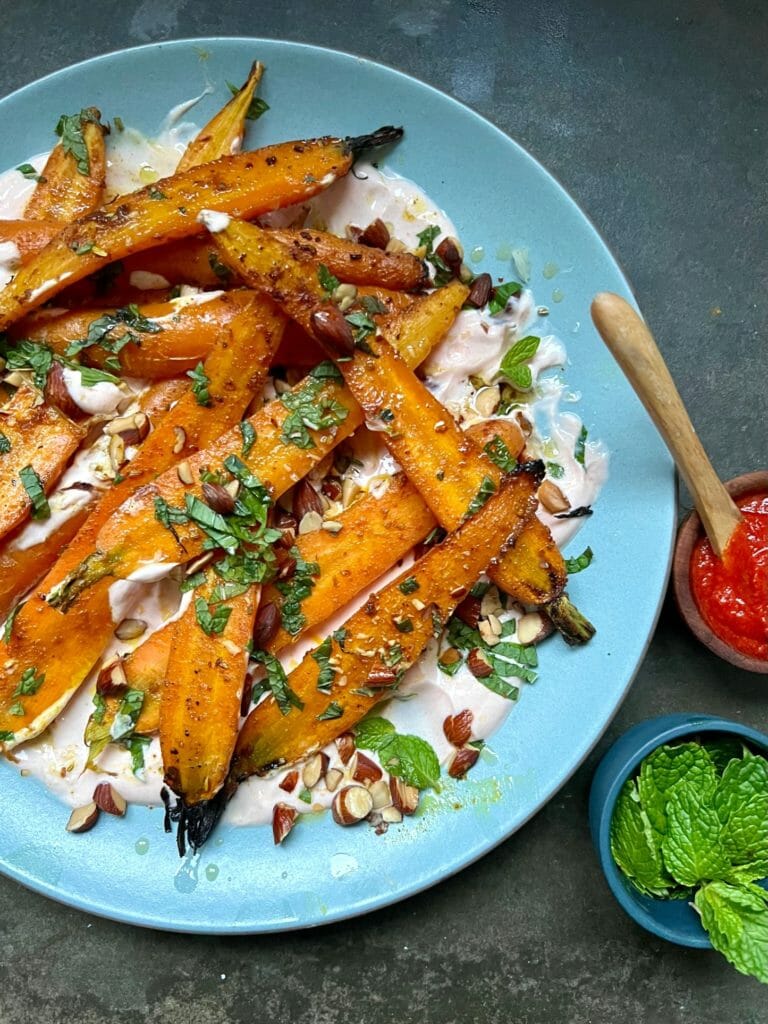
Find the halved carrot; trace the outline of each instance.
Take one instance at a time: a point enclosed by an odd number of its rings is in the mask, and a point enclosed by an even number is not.
[[[196,591],[188,608],[175,624],[160,708],[160,738],[166,783],[189,807],[209,799],[219,790],[226,776],[238,733],[241,699],[248,659],[247,646],[251,638],[261,588],[251,587],[235,601],[225,601],[208,608],[217,581],[215,576]],[[222,628],[213,629],[206,616],[225,614],[229,614]]]
[[[326,640],[324,649],[309,652],[286,679],[300,706],[282,707],[272,695],[251,710],[238,739],[227,785],[228,796],[242,779],[296,760],[320,748],[360,720],[378,701],[391,695],[404,671],[419,657],[431,637],[440,633],[449,615],[482,573],[529,521],[535,509],[535,490],[540,478],[541,463],[511,475],[481,510],[439,545],[432,548],[396,580],[379,591],[369,605],[352,615],[338,632]],[[331,667],[329,680],[319,687],[324,662]],[[411,628],[406,632],[397,627],[407,620]]]
[[[63,225],[57,221],[49,220],[19,219],[0,219],[0,243],[13,243],[18,251],[20,263],[30,262],[31,258],[47,246],[52,239],[62,230]]]
[[[452,530],[498,486],[502,471],[486,457],[470,438],[459,429],[447,411],[412,372],[387,342],[380,338],[370,341],[371,355],[358,350],[351,361],[340,364],[348,386],[362,406],[368,420],[381,423],[382,414],[386,412],[386,428],[382,434],[383,439],[443,526]],[[529,539],[523,533],[514,548],[505,555],[494,570],[493,580],[503,589],[525,603],[546,604],[560,597],[567,580],[564,561],[548,530],[536,519]]]
[[[0,431],[4,453],[0,455],[0,492],[4,495],[0,509],[0,539],[12,531],[31,514],[46,518],[45,509],[35,510],[32,498],[34,493],[39,493],[41,501],[54,485],[84,437],[85,431],[54,407],[42,402],[39,392],[31,386],[21,386],[5,408],[0,409]]]
[[[373,135],[347,140],[329,138],[285,143],[223,158],[201,167],[194,167],[123,197],[66,227],[48,246],[22,267],[0,295],[0,330],[6,327],[75,282],[91,274],[106,263],[170,240],[191,236],[200,232],[198,217],[205,209],[238,216],[255,216],[311,197],[348,172],[357,151],[396,140],[400,133],[393,129],[382,129]]]
[[[91,106],[69,120],[81,136],[85,151],[77,156],[59,142],[51,151],[39,180],[25,208],[25,218],[32,220],[52,220],[64,225],[97,209],[103,203],[106,171],[106,153],[104,139],[106,130],[100,121],[100,112]]]
[[[263,74],[264,68],[262,62],[256,61],[252,65],[246,82],[227,104],[207,123],[196,137],[187,147],[177,167],[177,173],[206,163],[232,153],[239,151],[245,130],[245,121],[257,86]]]
[[[114,629],[109,602],[109,579],[103,579],[80,598],[68,616],[63,614],[46,599],[92,552],[100,529],[117,507],[137,502],[156,474],[237,421],[254,393],[259,391],[280,337],[284,318],[259,296],[253,296],[253,307],[244,311],[237,330],[233,324],[233,340],[214,350],[204,364],[209,379],[213,406],[203,408],[192,394],[185,394],[144,442],[135,458],[124,468],[122,481],[105,494],[72,543],[17,613],[8,642],[0,644],[0,744],[8,749],[38,734],[56,717],[96,662]],[[15,694],[28,667],[35,667],[46,679],[19,703]]]
[[[29,524],[23,523],[4,538],[0,551],[0,620],[4,620],[18,600],[42,578],[64,549],[77,534],[100,497],[100,491],[78,491],[84,502],[73,515],[63,521],[52,531],[36,542],[31,542],[25,532],[29,530]],[[156,426],[172,404],[176,403],[189,388],[190,382],[188,378],[164,381],[151,387],[140,399],[140,408]]]
[[[155,328],[157,333],[137,333],[127,325],[118,325],[109,334],[110,342],[118,341],[125,335],[138,338],[138,343],[130,342],[119,350],[118,360],[125,375],[151,379],[172,377],[193,368],[211,352],[216,341],[229,332],[232,322],[250,300],[248,292],[223,293],[214,293],[139,306],[138,314]],[[14,325],[9,332],[11,338],[24,338],[40,342],[63,356],[73,341],[86,338],[93,322],[115,313],[114,307],[72,311],[51,316],[48,311],[37,311]],[[111,353],[97,344],[85,350],[80,357],[89,365],[104,367]]]

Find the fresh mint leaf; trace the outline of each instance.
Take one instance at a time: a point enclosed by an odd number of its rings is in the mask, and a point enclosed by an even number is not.
[[[432,251],[435,239],[440,235],[442,229],[437,225],[430,225],[419,233],[417,236],[419,247],[425,247],[428,256]]]
[[[492,675],[476,680],[499,695],[513,701],[519,698],[519,682],[510,682],[511,679],[532,683],[536,681],[538,660],[535,647],[517,644],[511,638],[515,635],[516,626],[514,620],[503,623],[501,642],[493,646],[486,644],[479,632],[454,615],[448,622],[447,642],[450,646],[466,653],[476,648],[481,651],[493,669]],[[457,671],[452,664],[447,667],[440,666],[445,673],[450,675]]]
[[[53,353],[46,345],[23,339],[13,343],[4,336],[0,336],[0,355],[6,360],[6,370],[28,370],[32,372],[35,385],[40,391],[44,390],[49,372],[53,362]]]
[[[416,592],[421,588],[415,576],[411,575],[398,584],[398,589],[406,596]]]
[[[22,607],[24,602],[18,602],[9,612],[4,623],[2,633],[2,638],[4,643],[9,644],[11,637],[15,619]]]
[[[43,183],[47,180],[35,170],[34,166],[28,163],[24,163],[15,168],[26,179],[35,181],[37,183]]]
[[[270,108],[266,101],[259,97],[254,95],[250,103],[245,116],[247,120],[256,121]],[[227,82],[228,87],[233,96],[237,96],[241,90],[231,82]]]
[[[381,749],[382,745],[387,743],[396,732],[394,725],[383,717],[369,717],[361,721],[355,729],[355,735],[356,745],[360,748],[376,752]]]
[[[685,781],[690,781],[703,789],[714,790],[716,779],[714,768],[708,754],[700,744],[691,742],[662,746],[653,751],[642,763],[638,780],[638,787],[641,801],[655,831],[661,836],[667,831],[666,805],[676,788]]]
[[[339,279],[332,274],[323,263],[318,265],[317,276],[321,287],[326,293],[330,297],[340,285]]]
[[[208,637],[221,634],[225,628],[231,613],[231,607],[221,604],[211,607],[204,598],[198,597],[195,601],[195,611],[197,622]]]
[[[728,856],[741,878],[757,879],[768,875],[768,760],[745,750],[743,759],[729,761],[714,793],[714,806],[722,826],[722,842]]]
[[[755,886],[746,887],[733,885],[722,881],[712,881],[701,888],[695,895],[694,904],[701,917],[702,924],[708,933],[713,946],[741,973],[752,976],[768,984],[768,893]]]
[[[591,563],[593,559],[593,553],[591,547],[587,547],[580,555],[573,558],[568,558],[564,560],[568,574],[575,574],[580,572],[587,568]]]
[[[344,712],[343,708],[336,701],[329,703],[325,710],[315,717],[319,721],[332,720],[342,717]]]
[[[210,380],[205,371],[202,361],[197,364],[195,368],[186,372],[186,375],[192,379],[192,392],[198,405],[203,406],[210,406],[211,402],[211,397],[209,389]]]
[[[662,851],[665,867],[680,884],[689,886],[720,877],[728,870],[730,862],[722,841],[723,828],[713,803],[714,785],[686,779],[676,786],[666,806],[667,828],[662,840]]]
[[[395,733],[379,750],[379,756],[383,767],[390,774],[402,779],[407,784],[421,789],[438,787],[440,775],[440,763],[434,750],[428,742],[414,735],[403,735]]]
[[[338,427],[348,416],[349,410],[325,390],[328,382],[340,383],[342,379],[338,369],[331,363],[321,363],[310,372],[298,388],[281,395],[280,400],[290,413],[282,423],[281,438],[284,444],[291,444],[301,449],[309,449],[317,447],[309,431]]]
[[[714,765],[717,773],[721,775],[730,761],[734,759],[742,759],[744,752],[744,746],[739,739],[723,737],[716,740],[705,741],[703,745]]]
[[[12,696],[28,696],[36,694],[45,681],[45,673],[39,673],[35,666],[31,666],[25,669],[15,690]]]
[[[123,696],[117,713],[109,731],[109,739],[114,741],[123,740],[132,735],[141,712],[145,696],[144,692],[136,689],[128,689]]]
[[[517,459],[511,454],[508,447],[504,441],[499,435],[495,435],[490,441],[486,443],[483,450],[495,465],[501,469],[505,473],[513,471],[517,467],[518,463]]]
[[[638,790],[635,780],[627,779],[618,797],[611,822],[610,834],[611,850],[614,861],[639,890],[648,895],[667,896],[676,883],[664,869],[660,845],[646,813],[641,804]]]
[[[335,673],[329,661],[331,655],[332,639],[329,635],[310,655],[315,660],[319,667],[319,671],[317,683],[317,689],[324,694],[330,694]]]
[[[60,137],[62,147],[65,153],[71,154],[75,160],[76,166],[79,173],[85,176],[90,175],[90,159],[84,135],[84,126],[88,123],[100,124],[98,113],[95,108],[86,108],[74,115],[61,115],[55,129],[56,134]]]
[[[254,445],[256,440],[256,432],[253,426],[248,420],[240,421],[239,427],[243,440],[241,451],[241,455],[245,458],[248,456]]]
[[[36,520],[45,520],[50,518],[51,512],[41,479],[31,465],[22,468],[19,472],[19,478],[31,503],[31,519]]]
[[[496,484],[490,476],[485,476],[482,481],[478,491],[471,501],[464,516],[464,520],[470,518],[474,515],[486,504],[489,499],[496,491]]]
[[[299,548],[294,545],[289,552],[290,557],[294,559],[296,564],[293,575],[287,580],[277,582],[276,587],[283,597],[280,611],[282,624],[285,629],[292,637],[296,637],[302,630],[306,623],[306,618],[301,610],[302,601],[309,597],[315,585],[315,577],[320,574],[319,564],[307,562],[302,558]]]
[[[518,390],[529,390],[532,385],[532,373],[527,363],[536,353],[540,344],[540,337],[530,335],[521,339],[512,346],[503,357],[499,370]]]
[[[304,703],[290,687],[287,676],[278,659],[273,655],[264,651],[254,651],[251,658],[265,667],[267,685],[275,700],[282,715],[288,715],[294,706],[300,710],[304,707]]]
[[[574,448],[574,457],[577,462],[583,466],[585,465],[586,443],[588,436],[588,430],[583,424],[582,426]]]
[[[504,311],[508,304],[510,298],[520,295],[522,288],[521,284],[515,281],[511,281],[500,284],[494,288],[488,307],[489,314],[494,315]]]

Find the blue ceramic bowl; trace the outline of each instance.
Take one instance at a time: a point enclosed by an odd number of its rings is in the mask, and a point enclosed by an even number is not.
[[[641,895],[615,864],[610,850],[610,826],[616,801],[624,783],[637,769],[643,759],[661,745],[705,734],[726,734],[739,737],[756,750],[768,755],[768,736],[739,723],[707,715],[687,714],[672,714],[648,720],[632,728],[617,740],[602,759],[596,771],[590,792],[589,815],[592,836],[604,874],[614,895],[627,914],[650,932],[676,944],[698,948],[711,948],[711,943],[696,913],[687,901],[658,899]]]

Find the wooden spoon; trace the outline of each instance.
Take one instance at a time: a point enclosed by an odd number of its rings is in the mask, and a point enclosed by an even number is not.
[[[691,494],[707,535],[717,556],[721,558],[734,529],[742,522],[741,513],[717,475],[696,433],[664,360],[648,328],[634,309],[618,295],[606,292],[596,296],[591,307],[592,318],[605,343],[617,361],[660,432]]]
[[[666,365],[649,330],[636,312],[623,298],[611,293],[601,293],[594,299],[591,310],[593,321],[607,346],[616,359],[662,435],[693,498],[698,514],[692,512],[683,523],[678,534],[673,565],[673,587],[679,610],[694,634],[707,647],[721,658],[745,670],[762,674],[768,673],[768,661],[744,654],[729,646],[714,633],[699,611],[690,585],[690,561],[702,524],[716,554],[720,559],[734,530],[742,520],[742,514],[731,497],[768,490],[768,473],[762,472],[742,475],[725,484],[719,480],[697,436]]]

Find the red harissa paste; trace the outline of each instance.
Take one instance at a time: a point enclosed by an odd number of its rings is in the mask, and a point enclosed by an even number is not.
[[[753,657],[768,660],[768,494],[749,494],[735,500],[745,518],[730,540],[722,561],[717,558],[707,538],[703,537],[697,543],[692,554],[690,574],[692,591],[702,617],[717,636],[734,649]]]

